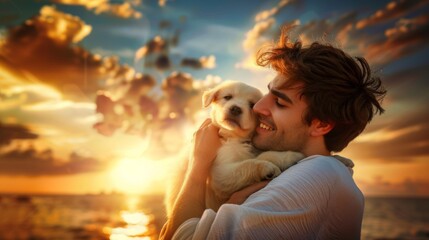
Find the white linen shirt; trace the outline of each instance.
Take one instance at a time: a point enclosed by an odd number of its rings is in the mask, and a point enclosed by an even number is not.
[[[360,239],[360,234],[364,205],[364,199],[363,195],[356,185],[352,178],[353,171],[333,157],[315,155],[315,156],[307,157],[285,171],[279,176],[273,180],[264,188],[253,194],[241,205],[225,204],[220,207],[217,213],[210,209],[206,209],[201,218],[193,218],[186,221],[178,228],[173,237],[178,240],[189,239],[199,240],[208,239],[253,239],[257,240],[280,239]]]

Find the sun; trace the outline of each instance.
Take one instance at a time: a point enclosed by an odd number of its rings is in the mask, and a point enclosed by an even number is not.
[[[151,160],[144,158],[124,158],[126,159],[119,160],[115,166],[111,169],[110,173],[112,185],[117,190],[129,194],[156,193],[164,192],[165,184],[166,165],[168,165],[165,160]]]

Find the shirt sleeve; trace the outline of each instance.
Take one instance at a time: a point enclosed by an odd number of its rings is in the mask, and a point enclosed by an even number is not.
[[[332,166],[332,161],[338,161],[332,158],[327,160],[319,156],[320,159],[314,159],[310,157],[285,171],[280,176],[273,180],[263,189],[250,196],[242,205],[225,204],[220,207],[217,213],[208,208],[200,219],[191,219],[182,224],[177,231],[173,239],[316,239],[320,237],[321,232],[328,234],[324,227],[332,225],[326,222],[326,214],[330,206],[329,202],[335,193],[338,181],[338,171],[345,173],[351,178],[349,171],[343,166]],[[187,238],[180,237],[186,235]]]

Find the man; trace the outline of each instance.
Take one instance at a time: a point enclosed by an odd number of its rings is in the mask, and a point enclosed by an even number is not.
[[[195,134],[193,155],[187,176],[174,206],[172,216],[165,225],[160,235],[162,239],[192,239],[359,239],[364,205],[364,197],[352,179],[352,170],[330,154],[343,150],[348,143],[360,134],[376,113],[380,113],[384,111],[380,103],[386,92],[382,87],[380,79],[372,76],[367,62],[362,58],[353,59],[342,51],[327,44],[314,43],[304,48],[300,42],[290,43],[287,34],[285,29],[276,46],[258,56],[258,65],[271,66],[279,75],[268,84],[269,93],[253,106],[260,122],[252,142],[260,150],[293,151],[302,152],[307,157],[270,182],[262,182],[248,187],[234,194],[227,204],[222,205],[217,212],[204,208],[206,180],[220,143],[217,134],[217,130],[208,119]]]

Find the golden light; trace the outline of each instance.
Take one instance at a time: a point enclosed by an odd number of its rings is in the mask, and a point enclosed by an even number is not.
[[[109,236],[109,240],[150,240],[155,238],[156,234],[156,229],[154,225],[154,216],[150,214],[147,214],[140,210],[136,210],[139,208],[137,206],[140,201],[140,197],[133,195],[133,196],[127,196],[128,210],[124,210],[120,212],[120,216],[122,219],[122,224],[119,226],[113,227],[107,226],[103,228],[103,233]]]
[[[146,225],[149,223],[150,219],[148,216],[141,212],[125,211],[121,212],[121,214],[124,221],[128,224],[137,225],[137,224]]]
[[[128,209],[132,211],[135,211],[137,209],[138,205],[140,202],[140,197],[137,195],[130,195],[132,196],[128,196],[126,201]]]
[[[144,235],[148,230],[149,229],[145,226],[131,225],[129,225],[125,227],[113,228],[110,237],[111,240],[115,240],[132,239],[152,239],[148,236],[139,237],[140,235]]]
[[[111,179],[114,189],[129,194],[154,193],[154,192],[158,193],[162,192],[165,186],[163,185],[164,181],[163,182],[168,166],[165,160],[150,160],[143,158],[127,158],[119,161],[111,171]]]

